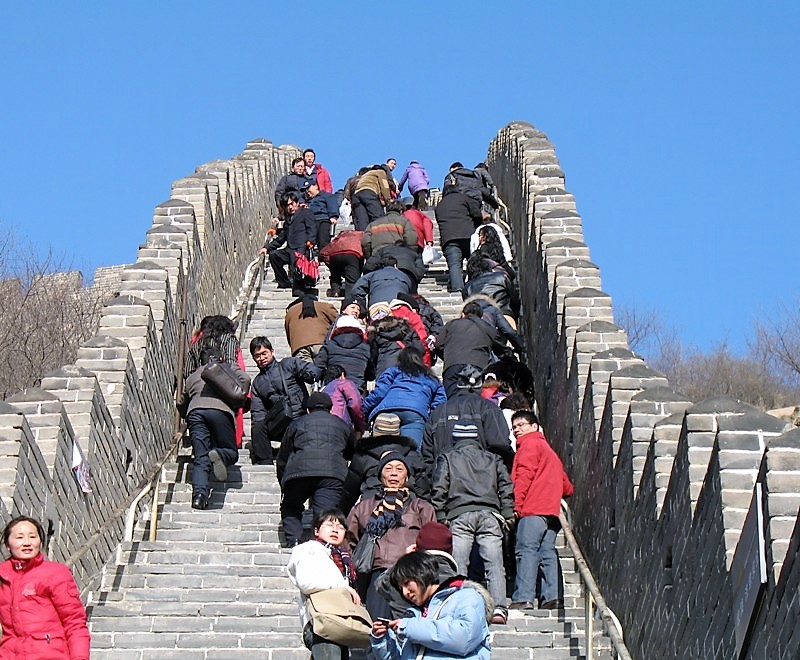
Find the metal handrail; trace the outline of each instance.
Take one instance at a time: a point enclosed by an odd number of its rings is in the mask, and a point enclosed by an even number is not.
[[[623,633],[619,620],[606,603],[574,536],[571,525],[571,512],[567,503],[562,499],[559,518],[566,540],[574,557],[580,578],[584,586],[585,631],[586,639],[586,658],[593,659],[593,604],[596,604],[597,612],[605,627],[617,657],[623,660],[631,660],[631,655],[624,642]]]
[[[238,338],[240,344],[242,340],[245,332],[245,324],[241,322],[244,317],[244,311],[247,305],[253,290],[256,286],[260,290],[263,281],[266,264],[266,255],[260,254],[257,258],[250,263],[245,270],[245,281],[248,273],[252,270],[250,274],[250,280],[247,286],[246,291],[235,312],[231,315],[231,319],[238,328]]]

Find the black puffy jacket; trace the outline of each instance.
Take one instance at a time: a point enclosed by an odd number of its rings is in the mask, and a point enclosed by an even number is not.
[[[374,369],[370,344],[365,339],[362,333],[355,329],[335,329],[324,343],[313,363],[322,371],[322,379],[326,385],[332,378],[327,371],[334,365],[341,366],[344,370],[347,378],[353,382],[361,391],[366,391],[366,382],[374,377]]]
[[[282,487],[290,480],[306,477],[325,477],[344,480],[347,473],[347,460],[352,456],[354,445],[354,435],[351,427],[338,417],[325,410],[315,410],[293,421],[286,430],[276,460],[276,471]]]
[[[440,241],[442,246],[453,240],[468,240],[480,224],[482,219],[480,202],[469,196],[459,192],[453,192],[444,196],[435,208],[435,216],[440,232]]]
[[[483,273],[468,281],[462,294],[465,300],[472,296],[483,295],[491,299],[495,304],[505,315],[517,318],[519,310],[519,300],[518,295],[511,281],[502,269],[498,269]]]
[[[409,346],[415,347],[423,355],[425,351],[421,339],[416,332],[405,319],[394,317],[386,317],[376,323],[370,335],[370,341],[372,353],[372,361],[375,366],[375,374],[376,378],[388,368],[397,365],[397,358],[402,349]]]
[[[288,396],[293,418],[297,418],[304,413],[308,392],[305,383],[311,383],[320,378],[321,372],[314,364],[295,358],[289,357],[282,360],[273,359],[267,366],[260,369],[259,373],[254,379],[251,386],[253,395],[251,405],[252,421],[259,421],[264,419],[265,414],[272,406],[280,403],[281,398],[284,394]],[[281,376],[281,369],[286,385],[285,392]]]
[[[477,394],[464,390],[433,410],[425,428],[421,454],[428,476],[432,478],[436,460],[439,455],[453,446],[452,434],[455,425],[475,425],[478,430],[478,439],[482,447],[500,456],[510,471],[514,454],[510,440],[510,430],[504,414],[500,408]]]

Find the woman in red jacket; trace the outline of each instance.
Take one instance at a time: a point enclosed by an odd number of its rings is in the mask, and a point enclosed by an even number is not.
[[[11,557],[0,565],[0,623],[2,627],[2,638],[0,642],[0,660],[22,658],[29,660],[88,660],[90,652],[90,636],[86,621],[86,612],[81,602],[75,581],[66,565],[45,560],[41,550],[45,536],[41,524],[35,519],[22,516],[12,519],[3,530],[3,541]]]

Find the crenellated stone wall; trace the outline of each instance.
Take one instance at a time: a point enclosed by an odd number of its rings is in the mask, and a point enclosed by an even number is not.
[[[249,141],[243,153],[228,160],[211,162],[173,184],[171,198],[155,207],[153,221],[132,265],[98,269],[95,285],[111,296],[101,312],[98,335],[81,345],[75,362],[45,375],[39,388],[27,390],[0,404],[0,516],[4,522],[17,514],[39,517],[51,532],[49,557],[71,563],[78,585],[87,590],[122,539],[126,511],[174,440],[174,396],[179,377],[177,371],[178,355],[186,350],[186,338],[206,314],[228,314],[235,303],[247,265],[254,259],[274,214],[274,187],[299,151],[293,146],[276,147],[264,139]],[[89,492],[83,492],[72,470],[76,445],[90,468]]]
[[[794,633],[800,610],[800,560],[796,559],[800,540],[800,431],[747,405],[724,398],[692,402],[629,350],[625,331],[614,324],[611,299],[602,289],[599,267],[592,262],[573,195],[569,193],[553,147],[544,133],[523,122],[514,122],[503,128],[489,146],[489,169],[509,210],[524,306],[522,325],[527,335],[542,424],[549,439],[562,458],[577,489],[570,506],[578,539],[610,607],[620,617],[629,649],[636,658],[736,658],[734,603],[738,594],[730,569],[757,481],[763,485],[768,579],[742,657],[800,658],[800,636]]]

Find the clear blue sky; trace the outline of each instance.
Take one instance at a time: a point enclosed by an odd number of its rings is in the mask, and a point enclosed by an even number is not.
[[[489,141],[510,120],[525,120],[549,134],[578,204],[593,259],[601,268],[604,287],[617,303],[655,309],[688,341],[705,349],[724,339],[741,351],[755,318],[775,314],[780,301],[797,301],[798,189],[800,185],[800,121],[800,2],[415,2],[199,2],[17,2],[3,8],[0,137],[5,164],[0,221],[20,234],[54,247],[90,275],[97,266],[131,262],[151,223],[153,206],[168,199],[171,181],[191,173],[198,164],[238,154],[255,136],[314,149],[338,186],[361,165],[397,156],[401,169],[411,158],[422,161],[437,182],[453,159],[472,165],[484,158]]]

